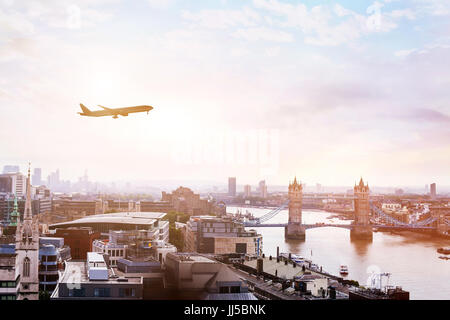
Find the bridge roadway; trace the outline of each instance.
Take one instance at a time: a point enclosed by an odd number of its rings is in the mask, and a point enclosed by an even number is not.
[[[421,226],[410,226],[388,225],[380,225],[369,225],[373,228],[382,228],[402,230],[435,230],[437,227]],[[353,224],[329,224],[320,223],[316,224],[303,224],[304,229],[309,229],[327,227],[335,227],[340,228],[351,229],[357,226]],[[246,227],[284,227],[288,225],[286,224],[256,224],[244,223],[245,228]]]
[[[427,220],[414,224],[407,224],[388,215],[371,203],[370,207],[371,207],[373,214],[382,219],[383,219],[385,224],[380,224],[376,220],[369,224],[372,228],[392,229],[401,230],[437,230],[437,226],[430,226],[436,219],[431,217]],[[266,222],[278,214],[289,205],[286,203],[281,206],[271,211],[260,217],[255,222],[244,222],[244,227],[286,227],[288,224],[271,224]],[[326,227],[333,227],[351,229],[358,227],[365,227],[364,225],[350,224],[339,224],[319,223],[314,224],[304,224],[301,226],[307,229]]]
[[[320,195],[316,196],[312,195],[305,195],[301,198],[306,199],[327,199],[346,200],[354,200],[357,198],[354,196],[348,196],[330,195]]]

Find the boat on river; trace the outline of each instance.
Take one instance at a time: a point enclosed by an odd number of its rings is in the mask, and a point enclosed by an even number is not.
[[[348,275],[348,267],[345,265],[341,265],[340,268],[340,274],[343,275]]]
[[[438,253],[445,254],[450,254],[450,247],[441,247],[443,248],[438,248],[437,251]]]

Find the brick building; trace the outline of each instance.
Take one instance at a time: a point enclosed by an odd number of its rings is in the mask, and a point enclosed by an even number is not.
[[[57,237],[64,238],[65,245],[69,246],[71,250],[71,255],[72,259],[77,260],[87,260],[87,252],[92,252],[92,244],[95,239],[99,239],[101,235],[99,232],[93,232],[92,228],[86,227],[80,227],[78,228],[73,228],[57,229],[54,235],[51,236]]]

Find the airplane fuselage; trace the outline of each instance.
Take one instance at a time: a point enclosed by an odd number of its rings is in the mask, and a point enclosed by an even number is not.
[[[85,107],[84,105],[80,104],[81,108],[82,108],[83,112],[79,112],[80,116],[94,117],[113,116],[113,118],[118,118],[119,115],[124,116],[128,116],[128,114],[132,113],[147,112],[147,113],[153,109],[153,107],[145,105],[121,108],[117,108],[113,109],[111,108],[101,107],[105,110],[102,110],[92,111]]]

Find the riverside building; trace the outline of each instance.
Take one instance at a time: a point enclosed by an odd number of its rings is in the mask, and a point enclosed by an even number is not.
[[[237,253],[260,256],[262,250],[262,236],[254,230],[247,231],[242,224],[234,221],[228,218],[219,218],[212,216],[192,216],[186,225],[185,238],[185,246],[184,251],[191,252],[218,254],[224,254]]]

